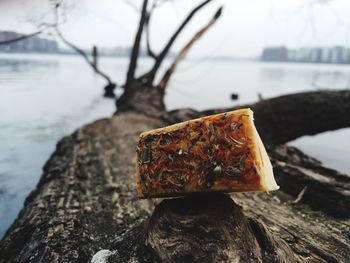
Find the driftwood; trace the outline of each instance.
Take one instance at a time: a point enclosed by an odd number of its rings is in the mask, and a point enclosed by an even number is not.
[[[110,262],[154,262],[156,253],[147,245],[145,231],[150,231],[148,220],[157,202],[147,200],[137,201],[134,193],[135,147],[138,134],[142,131],[165,125],[157,119],[130,112],[126,112],[109,119],[101,120],[86,126],[59,142],[56,150],[44,168],[44,173],[36,189],[26,200],[24,208],[1,242],[0,255],[0,262],[87,262],[102,249],[108,249]],[[316,211],[304,203],[308,190],[297,204],[292,203],[296,197],[285,193],[284,189],[295,182],[293,177],[282,174],[277,170],[276,175],[278,182],[283,175],[285,181],[282,185],[282,190],[272,195],[261,193],[232,194],[232,198],[242,207],[245,215],[249,216],[249,222],[256,220],[265,224],[268,230],[262,240],[280,238],[289,245],[293,252],[294,259],[284,258],[287,262],[347,262],[350,258],[350,247],[348,235],[350,223],[348,218],[339,219],[323,214],[322,204]],[[304,166],[316,165],[315,160],[296,151],[290,157]],[[271,148],[275,168],[284,167],[285,157],[280,155],[281,148]],[[253,230],[254,224],[249,223],[254,234],[265,230],[263,226]],[[329,169],[327,175],[337,177],[338,173]],[[305,173],[308,182],[318,181],[317,177],[308,178]],[[339,206],[338,199],[333,201],[335,211]],[[344,176],[344,190],[350,181]],[[308,199],[314,196],[315,191],[310,191]],[[329,195],[328,199],[339,198],[335,195]],[[298,170],[298,165],[288,168]],[[345,200],[349,200],[349,196],[344,196]]]
[[[313,135],[327,131],[350,127],[350,90],[343,90],[341,91],[329,91],[305,92],[281,96],[267,100],[263,100],[251,105],[245,105],[237,107],[207,110],[200,112],[190,109],[183,109],[171,111],[164,119],[176,122],[198,117],[228,111],[238,108],[249,107],[255,112],[255,123],[264,142],[268,144],[280,144],[285,143],[305,135]]]

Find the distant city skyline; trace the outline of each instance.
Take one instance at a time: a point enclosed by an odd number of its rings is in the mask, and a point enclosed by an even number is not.
[[[327,47],[303,47],[291,49],[285,46],[265,47],[262,51],[260,56],[255,57],[251,57],[251,59],[260,59],[261,61],[282,62],[296,62],[319,63],[350,64],[350,48],[338,45],[337,46]],[[75,50],[64,48],[60,48],[55,40],[43,38],[43,37],[34,36],[5,45],[0,45],[0,52],[11,53],[40,53],[63,54],[76,54]],[[102,56],[108,56],[127,57],[130,55],[132,47],[127,47],[117,46],[112,48],[98,47],[97,46],[98,54]],[[14,31],[0,31],[0,42],[18,38],[24,35]],[[212,59],[234,59],[234,57],[218,55],[220,56],[213,56]],[[141,47],[140,52],[140,57],[148,57],[147,50]],[[91,54],[92,48],[84,50],[87,54]],[[169,56],[174,56],[174,53],[170,53]],[[242,57],[236,57],[236,59],[242,59]]]
[[[9,53],[42,53],[65,54],[77,54],[76,51],[68,47],[59,47],[57,41],[43,37],[39,35],[34,36],[30,37],[4,45],[0,45],[0,52]],[[119,46],[109,48],[101,47],[97,47],[98,54],[103,56],[107,55],[125,57],[130,55],[132,47],[130,46],[125,47]],[[13,40],[24,36],[24,34],[19,32],[13,31],[0,31],[0,42]],[[147,49],[141,48],[139,52],[141,58],[147,56]],[[82,50],[88,54],[91,54],[93,46],[88,49],[84,49]],[[174,53],[171,52],[167,55],[174,56]]]
[[[213,14],[218,6],[224,4],[224,11],[221,19],[196,45],[190,52],[190,57],[212,56],[257,57],[265,46],[279,46],[283,45],[293,48],[305,46],[332,46],[337,45],[350,46],[350,18],[348,14],[350,7],[350,1],[338,0],[251,0],[244,1],[231,0],[222,1],[215,1],[203,9],[175,43],[173,50],[179,50],[184,44]],[[135,10],[122,1],[110,0],[101,0],[97,2],[93,0],[65,0],[73,6],[69,10],[66,22],[61,28],[67,38],[74,43],[84,48],[88,48],[94,45],[109,48],[117,46],[131,46],[134,37],[139,17]],[[36,29],[35,22],[42,19],[50,19],[50,11],[49,0],[1,0],[0,5],[0,29],[15,30],[23,32],[31,32]],[[151,22],[151,42],[154,50],[159,51],[169,36],[177,27],[185,16],[199,1],[193,1],[177,0],[168,2],[154,12]],[[133,1],[134,5],[141,6],[141,1]]]
[[[22,40],[13,42],[5,45],[0,45],[0,52],[27,52],[50,53],[57,53],[59,50],[58,45],[56,41],[35,36],[34,37],[30,37]],[[12,31],[0,31],[0,42],[5,41],[16,39],[24,35],[20,33]]]
[[[319,63],[347,64],[350,64],[350,48],[342,46],[322,47],[302,47],[298,49],[289,49],[283,45],[279,47],[268,47],[264,48],[260,57],[260,61],[291,62],[296,62]]]

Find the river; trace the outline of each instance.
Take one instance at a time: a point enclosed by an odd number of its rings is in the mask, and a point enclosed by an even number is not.
[[[99,118],[111,116],[115,110],[114,100],[102,98],[103,80],[92,72],[82,59],[77,56],[18,54],[0,54],[0,238],[17,215],[23,204],[25,198],[36,185],[42,172],[42,167],[55,148],[56,142],[62,137],[71,133],[80,126]],[[262,63],[258,62],[200,59],[184,61],[179,67],[168,88],[165,99],[168,109],[183,107],[202,109],[218,107],[227,107],[257,101],[259,92],[264,98],[296,92],[320,88],[339,89],[349,88],[350,78],[350,66],[338,65]],[[290,143],[300,148],[307,153],[319,159],[326,165],[346,173],[350,173],[350,129],[344,129],[332,132],[328,132],[315,136],[306,136]],[[127,58],[113,58],[109,57],[100,59],[100,66],[118,83],[123,83],[128,62]],[[152,61],[148,59],[141,59],[139,63],[139,73],[148,69]],[[239,100],[235,102],[230,100],[230,95],[233,91],[239,94]]]

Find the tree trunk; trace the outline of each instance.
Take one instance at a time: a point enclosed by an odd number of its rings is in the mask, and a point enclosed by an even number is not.
[[[117,101],[117,107],[119,112],[131,111],[141,113],[150,116],[160,117],[165,111],[165,105],[163,101],[164,95],[164,91],[157,87],[154,87],[147,77],[145,76],[133,81],[128,88],[124,92]]]
[[[164,118],[172,123],[198,117],[232,110],[244,107],[249,107],[254,111],[255,123],[265,144],[280,144],[285,143],[305,135],[314,135],[323,132],[348,127],[350,127],[350,90],[343,90],[341,91],[329,91],[307,92],[286,95],[266,100],[263,100],[251,105],[243,105],[236,107],[207,110],[200,112],[190,109],[182,109],[172,111]]]
[[[165,217],[162,209],[173,209],[172,201],[167,201],[169,206],[162,205],[157,207],[149,225],[148,220],[158,200],[136,200],[134,176],[135,170],[135,149],[139,132],[166,125],[158,119],[131,112],[123,112],[109,119],[101,120],[86,126],[60,141],[55,152],[45,166],[43,175],[37,187],[27,199],[21,212],[1,242],[0,255],[0,262],[87,262],[98,252],[95,258],[107,254],[110,262],[153,262],[167,252],[159,250],[152,236],[155,232],[155,223]],[[242,221],[241,226],[248,229],[248,235],[256,241],[253,252],[259,255],[264,251],[276,251],[270,254],[277,255],[284,252],[286,262],[347,262],[350,258],[350,245],[346,232],[350,226],[349,218],[336,219],[323,213],[323,207],[315,209],[303,203],[310,198],[315,200],[321,195],[315,191],[306,192],[300,202],[293,204],[295,197],[287,193],[294,180],[289,174],[291,170],[301,172],[297,164],[290,165],[285,171],[286,157],[276,147],[270,150],[276,173],[276,177],[282,189],[272,195],[257,193],[234,194],[230,196],[243,208],[244,215],[251,217]],[[303,167],[318,167],[323,171],[327,171],[327,176],[336,178],[339,174],[332,170],[324,168],[314,160],[292,149],[294,158]],[[211,211],[218,218],[230,210],[234,214],[240,214],[239,208],[225,197],[227,204],[225,212],[220,209]],[[217,255],[225,255],[234,258],[236,255],[229,255],[223,250],[210,246],[203,251]],[[324,197],[331,199],[334,210],[342,208],[338,193]],[[342,176],[344,193],[349,191],[349,179]],[[222,242],[230,247],[236,246],[231,239],[222,237]],[[308,182],[319,182],[321,177],[309,176]],[[293,251],[293,255],[288,254],[288,249],[279,243],[287,243]],[[198,246],[197,235],[187,235],[190,241],[196,241]],[[334,187],[334,193],[338,185],[327,184],[328,189]],[[217,230],[219,234],[223,226],[220,221]],[[343,194],[344,201],[349,202],[349,196]],[[227,224],[234,224],[234,219],[228,219]],[[205,215],[204,210],[199,209],[199,215]],[[267,230],[255,220],[263,223],[267,226]],[[243,247],[240,253],[247,251]]]

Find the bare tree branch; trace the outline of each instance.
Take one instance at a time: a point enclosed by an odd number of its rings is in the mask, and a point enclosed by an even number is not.
[[[62,6],[63,0],[49,0],[55,11],[54,16],[55,21],[54,23],[50,23],[46,22],[39,23],[37,31],[29,34],[23,34],[15,38],[3,41],[0,41],[0,45],[5,45],[24,40],[41,34],[46,33],[50,35],[50,32],[46,31],[46,30],[58,25],[58,9],[63,7]]]
[[[63,42],[68,46],[78,53],[78,54],[82,56],[89,66],[98,74],[106,80],[108,84],[108,85],[105,87],[113,90],[115,88],[116,84],[112,82],[112,81],[108,75],[101,71],[93,61],[91,61],[85,51],[80,48],[66,39],[63,35],[59,28],[59,17],[58,10],[62,3],[58,2],[53,2],[54,6],[53,5],[54,11],[54,22],[51,26],[55,32],[56,34],[61,40]]]
[[[152,50],[150,44],[150,32],[149,25],[152,11],[150,11],[147,15],[144,26],[145,26],[146,36],[146,42],[147,54],[151,57],[155,59],[157,59],[157,57],[153,51]]]
[[[137,65],[138,55],[139,57],[139,51],[141,40],[143,30],[147,15],[147,8],[148,0],[144,0],[142,8],[140,20],[137,32],[135,38],[133,47],[130,59],[125,86],[124,88],[127,89],[134,78],[135,73]]]
[[[154,0],[151,7],[147,13],[144,22],[144,28],[146,35],[146,43],[147,55],[148,55],[154,59],[158,58],[157,57],[157,55],[152,50],[150,43],[150,31],[149,27],[151,16],[153,12],[156,8],[160,6],[164,3],[170,1],[168,0],[164,0],[162,1],[158,0]],[[130,1],[125,0],[124,3],[126,4],[133,9],[136,13],[140,13],[142,12],[135,4]]]
[[[101,76],[107,81],[109,85],[113,83],[109,77],[104,73],[91,61],[90,60],[87,54],[81,49],[72,43],[67,40],[62,34],[58,27],[54,27],[54,29],[58,37],[67,45],[83,57],[86,62],[92,67],[95,72]]]
[[[163,76],[158,86],[164,91],[166,87],[170,78],[175,70],[178,64],[186,55],[195,42],[201,38],[204,33],[208,31],[210,27],[212,27],[221,15],[222,13],[222,8],[224,7],[220,7],[217,11],[213,17],[209,22],[209,23],[196,33],[177,55],[174,60],[170,67],[168,69]]]
[[[0,45],[6,45],[20,41],[36,36],[42,33],[42,30],[40,30],[38,31],[30,34],[24,35],[22,35],[16,38],[11,39],[3,41],[0,41]]]
[[[155,75],[162,63],[176,39],[181,32],[194,16],[198,11],[210,2],[213,0],[206,0],[193,9],[188,15],[171,37],[168,42],[165,46],[164,48],[158,56],[153,67],[149,73],[148,74],[149,77],[152,82],[155,76]]]
[[[147,14],[144,26],[145,27],[146,35],[146,42],[147,54],[151,57],[155,59],[157,59],[157,55],[152,51],[150,43],[150,25],[149,27],[151,17],[154,10],[162,4],[170,0],[162,0],[164,1],[155,0],[152,5],[150,9]]]

